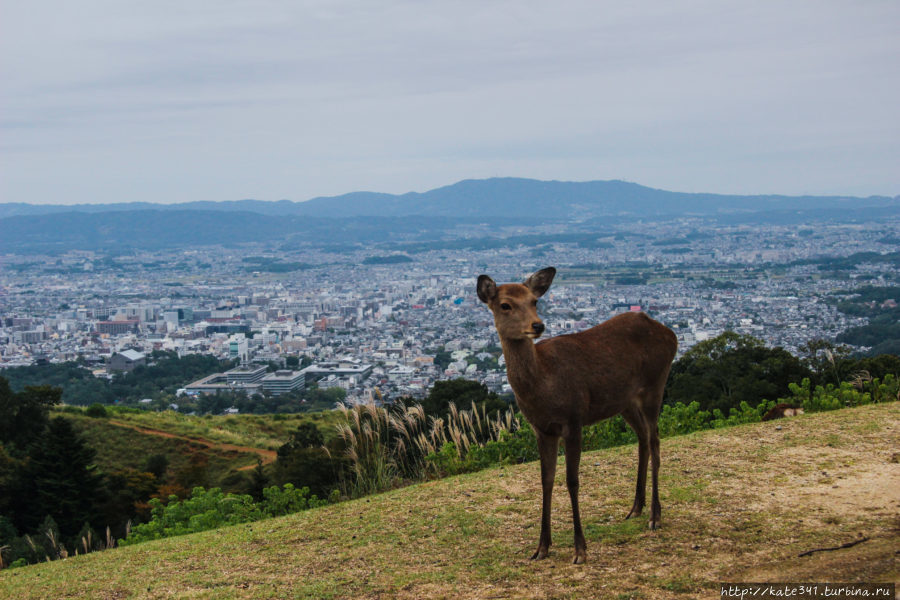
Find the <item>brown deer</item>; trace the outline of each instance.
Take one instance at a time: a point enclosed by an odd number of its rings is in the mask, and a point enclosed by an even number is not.
[[[575,553],[574,564],[584,563],[586,556],[586,543],[581,524],[578,504],[579,470],[583,426],[620,414],[638,435],[639,447],[637,486],[633,505],[626,519],[640,515],[644,507],[648,458],[652,461],[652,496],[649,528],[656,529],[660,524],[661,510],[658,493],[658,474],[660,462],[658,423],[665,383],[677,349],[677,339],[672,331],[643,313],[621,314],[588,330],[534,342],[546,329],[537,312],[538,299],[547,292],[557,272],[551,267],[535,272],[522,284],[497,285],[488,275],[480,275],[477,284],[477,295],[492,311],[506,361],[508,380],[515,393],[519,408],[536,432],[540,457],[543,498],[540,536],[537,550],[531,559],[544,559],[551,545],[550,513],[560,437],[565,441],[566,480],[573,511]]]

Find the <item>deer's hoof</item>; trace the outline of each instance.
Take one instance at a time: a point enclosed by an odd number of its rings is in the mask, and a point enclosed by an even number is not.
[[[586,553],[584,552],[577,552],[574,558],[573,563],[574,564],[584,564],[586,561]]]
[[[631,510],[625,518],[627,520],[636,517],[640,516],[642,512],[642,508],[632,508]]]
[[[648,525],[650,530],[655,530],[659,529],[661,525],[659,520],[650,520]]]
[[[537,551],[529,558],[532,560],[541,560],[548,557],[549,553],[549,549],[545,548],[539,547]]]

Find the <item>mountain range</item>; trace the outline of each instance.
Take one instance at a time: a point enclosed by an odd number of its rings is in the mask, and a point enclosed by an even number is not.
[[[458,223],[527,224],[562,222],[586,224],[636,219],[660,219],[696,216],[729,222],[754,221],[803,222],[810,220],[881,218],[900,215],[900,197],[872,196],[866,198],[837,196],[730,195],[671,192],[622,181],[561,182],[516,178],[496,178],[464,181],[420,193],[414,192],[398,195],[361,191],[332,197],[318,197],[303,202],[246,200],[214,202],[204,201],[174,204],[132,203],[67,205],[10,203],[0,204],[0,251],[8,252],[104,246],[117,243],[132,247],[248,242],[289,237],[332,242],[353,241],[359,243],[386,234],[418,232],[421,239],[430,239]]]

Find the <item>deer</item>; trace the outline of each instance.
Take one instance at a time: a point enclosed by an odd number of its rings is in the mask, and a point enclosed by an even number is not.
[[[648,458],[651,464],[652,490],[649,529],[654,530],[660,526],[661,512],[658,488],[660,453],[658,422],[667,377],[677,350],[677,338],[670,329],[642,312],[623,313],[584,331],[552,337],[535,343],[546,329],[537,311],[538,301],[549,289],[556,274],[556,268],[548,267],[533,273],[521,284],[511,283],[498,286],[487,274],[477,278],[477,296],[492,312],[506,364],[507,378],[514,392],[519,409],[535,431],[540,459],[542,494],[541,526],[538,547],[530,559],[539,560],[548,557],[551,544],[551,503],[560,439],[564,440],[567,487],[572,507],[575,552],[574,565],[586,561],[587,549],[579,512],[579,472],[583,427],[620,414],[638,436],[638,470],[635,498],[626,519],[640,516],[645,506]]]

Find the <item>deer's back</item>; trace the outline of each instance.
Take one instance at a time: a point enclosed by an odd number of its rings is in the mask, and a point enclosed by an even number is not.
[[[537,344],[538,360],[551,376],[553,390],[548,393],[580,396],[587,405],[579,407],[586,423],[618,414],[633,397],[649,389],[662,388],[677,350],[677,339],[671,330],[643,313],[624,313],[592,328],[578,333],[552,337]],[[584,390],[588,390],[588,396],[584,398]]]

